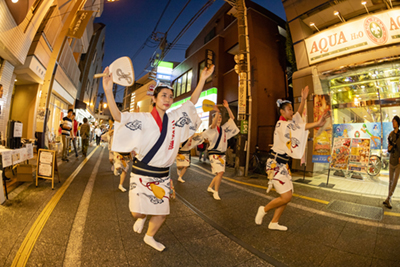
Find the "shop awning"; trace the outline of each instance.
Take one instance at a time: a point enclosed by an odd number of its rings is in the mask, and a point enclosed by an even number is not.
[[[86,110],[87,106],[87,104],[80,100],[76,99],[75,102],[75,109],[81,109]]]

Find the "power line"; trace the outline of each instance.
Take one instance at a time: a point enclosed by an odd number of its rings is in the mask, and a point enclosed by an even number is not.
[[[187,6],[191,1],[192,0],[188,0],[188,1],[182,9],[178,15],[172,23],[169,28],[166,32],[166,36],[167,34],[174,24],[179,17],[185,9]]]
[[[154,27],[153,33],[155,32],[159,24],[159,23],[161,20],[163,16],[171,1],[172,0],[169,0],[162,13],[157,23],[156,24],[155,29]]]
[[[157,64],[158,65],[160,61],[164,59],[168,52],[176,45],[179,40],[187,31],[202,14],[211,6],[214,1],[215,0],[208,0],[206,4],[195,14],[185,26],[178,34],[175,38],[168,46],[163,52],[158,61]],[[154,59],[154,57],[152,57],[147,65],[145,69],[149,66]]]
[[[158,26],[163,16],[169,5],[171,1],[172,0],[169,0],[157,22],[151,35],[147,37],[143,44],[137,49],[131,60],[134,61],[134,60],[144,48],[146,46],[152,48],[154,48],[158,46],[158,43],[153,43],[154,46],[150,46],[146,43],[152,43],[152,37],[155,36],[155,33]]]

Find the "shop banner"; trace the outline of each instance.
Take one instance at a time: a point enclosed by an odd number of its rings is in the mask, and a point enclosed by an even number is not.
[[[323,127],[314,128],[313,153],[312,162],[317,163],[328,163],[331,152],[332,126],[329,118]],[[319,121],[322,116],[331,109],[330,97],[327,93],[326,95],[314,95],[313,107],[314,121],[315,122]]]
[[[369,139],[353,138],[351,142],[351,150],[349,160],[349,164],[348,169],[349,171],[360,172],[366,172],[369,163],[370,151],[371,140]]]
[[[363,16],[362,18],[339,24],[335,27],[331,27],[315,34],[305,40],[308,58],[310,65],[347,54],[400,42],[400,8],[390,9],[390,10]]]
[[[359,123],[337,124],[333,124],[333,134],[334,138],[340,137],[361,138],[367,138],[371,140],[371,149],[381,149],[381,123],[377,122],[373,123]],[[386,147],[387,150],[387,144]]]
[[[75,38],[79,39],[82,38],[84,32],[85,32],[87,24],[89,23],[91,17],[94,12],[95,11],[87,11],[81,10],[79,11],[78,11],[74,19],[69,28],[67,35],[68,37]]]
[[[350,152],[350,150],[351,138],[335,138],[333,142],[332,153],[332,157],[330,165],[330,168],[334,169],[343,170],[347,170],[348,163]]]

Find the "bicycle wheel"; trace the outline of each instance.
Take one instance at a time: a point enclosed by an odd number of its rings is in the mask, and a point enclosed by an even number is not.
[[[375,176],[379,174],[382,168],[382,162],[379,156],[375,155],[371,155],[369,159],[369,164],[367,169],[367,173],[372,176]]]
[[[260,167],[259,161],[257,157],[253,155],[249,162],[249,167],[248,167],[250,172],[255,173],[260,173],[260,172],[259,168],[260,169],[259,165]]]

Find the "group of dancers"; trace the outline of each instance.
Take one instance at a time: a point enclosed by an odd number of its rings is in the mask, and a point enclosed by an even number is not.
[[[185,102],[180,108],[167,113],[173,102],[173,90],[170,86],[161,84],[155,88],[152,98],[153,102],[153,110],[148,113],[139,113],[120,112],[116,105],[112,91],[113,85],[112,75],[107,67],[104,72],[106,75],[103,79],[103,86],[112,115],[115,120],[111,150],[115,152],[113,159],[118,155],[123,161],[122,168],[125,173],[130,173],[129,196],[129,208],[131,213],[136,220],[132,229],[137,233],[141,233],[148,218],[148,228],[143,241],[158,251],[163,251],[165,246],[153,238],[158,231],[171,211],[169,201],[176,196],[172,180],[169,175],[169,169],[176,159],[178,171],[178,181],[184,182],[182,177],[190,163],[189,151],[195,146],[207,139],[209,143],[208,153],[214,177],[206,191],[213,193],[214,200],[220,200],[219,189],[225,169],[227,143],[228,139],[238,134],[239,130],[234,121],[234,117],[226,100],[222,105],[227,109],[230,118],[225,124],[221,125],[222,119],[219,108],[214,106],[215,113],[211,126],[205,131],[199,134],[194,134],[201,123],[195,107],[207,79],[214,72],[214,65],[203,69],[196,87],[191,96],[190,101]],[[257,224],[261,224],[264,216],[270,209],[275,209],[274,217],[269,225],[269,229],[282,230],[288,230],[277,223],[292,195],[293,187],[289,168],[287,164],[289,157],[301,158],[304,152],[309,129],[323,125],[328,115],[323,116],[319,122],[304,124],[298,112],[293,116],[293,109],[291,103],[286,100],[277,102],[281,115],[275,129],[272,158],[268,160],[267,170],[274,172],[269,176],[271,184],[281,196],[271,201],[268,205],[259,207],[255,220]],[[307,86],[302,92],[302,100],[299,110],[301,114],[308,95]],[[131,151],[136,154],[132,157]]]

